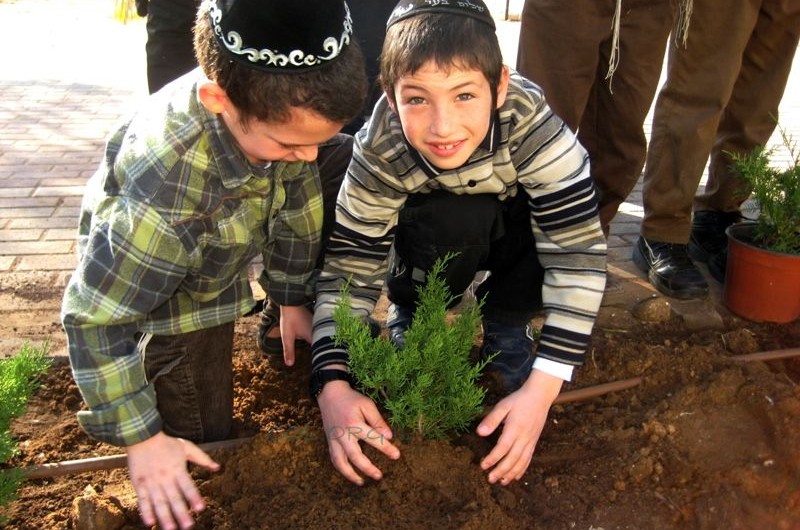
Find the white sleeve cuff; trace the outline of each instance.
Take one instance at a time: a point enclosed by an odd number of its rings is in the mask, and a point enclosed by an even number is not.
[[[561,379],[568,382],[571,380],[573,374],[574,366],[558,362],[537,356],[533,365],[533,369],[538,370]]]

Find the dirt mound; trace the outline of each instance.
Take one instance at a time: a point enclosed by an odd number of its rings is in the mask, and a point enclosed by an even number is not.
[[[253,437],[236,449],[213,454],[224,467],[217,473],[193,471],[209,507],[196,521],[199,529],[322,528],[442,528],[633,529],[800,528],[800,360],[740,363],[731,356],[800,345],[800,321],[786,326],[758,325],[733,319],[725,323],[727,331],[691,332],[676,320],[595,330],[586,365],[565,391],[632,377],[643,377],[640,386],[585,401],[555,405],[525,478],[505,488],[488,484],[477,463],[495,441],[467,433],[450,442],[401,440],[402,459],[392,462],[372,450],[369,454],[385,473],[383,481],[357,488],[339,476],[330,464],[318,411],[307,396],[308,354],[292,370],[258,352],[255,344],[256,316],[238,322],[235,349],[236,437]],[[91,515],[104,522],[95,528],[141,529],[125,469],[30,481],[24,485],[5,528],[87,529]],[[54,365],[26,414],[14,427],[21,451],[12,463],[21,466],[107,454],[115,449],[93,442],[79,430],[74,415],[82,403],[64,359]],[[498,398],[490,386],[489,403]]]

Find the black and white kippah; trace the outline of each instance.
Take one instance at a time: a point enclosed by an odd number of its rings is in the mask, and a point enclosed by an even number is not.
[[[207,0],[207,8],[214,34],[223,49],[232,59],[261,70],[282,73],[307,71],[335,60],[350,43],[353,36],[352,18],[347,3],[343,0],[235,0],[227,2],[223,0]],[[223,5],[230,5],[226,12]]]
[[[387,22],[387,28],[397,22],[414,16],[429,13],[448,14],[472,17],[489,25],[493,29],[497,29],[490,11],[482,0],[401,0],[393,10]]]

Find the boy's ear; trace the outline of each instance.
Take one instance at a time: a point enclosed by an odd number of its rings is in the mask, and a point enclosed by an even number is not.
[[[202,105],[210,112],[216,114],[221,114],[226,111],[230,102],[224,89],[215,82],[207,80],[198,85],[198,96]]]
[[[387,101],[389,106],[391,110],[397,114],[396,102],[394,93],[393,91],[391,92],[384,90],[384,92],[387,97]]]
[[[500,108],[505,102],[508,90],[509,84],[510,73],[508,65],[503,65],[500,78],[497,89],[497,108]]]

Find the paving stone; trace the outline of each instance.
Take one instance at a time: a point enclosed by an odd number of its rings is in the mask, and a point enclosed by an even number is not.
[[[76,240],[77,234],[77,228],[55,228],[47,230],[44,234],[44,239],[49,241],[60,240],[66,240],[72,242]]]
[[[77,234],[77,218],[62,217],[58,218],[41,217],[39,218],[34,218],[12,219],[5,228],[12,229],[41,228],[73,228]]]
[[[0,197],[10,197],[17,200],[24,197],[30,197],[33,195],[33,191],[37,188],[34,187],[26,188],[7,188],[0,184]]]
[[[3,209],[35,207],[49,207],[54,208],[59,205],[60,198],[56,197],[13,197],[9,196],[0,198],[0,215],[4,215]]]
[[[10,242],[0,242],[0,255],[9,256],[22,256],[34,254],[39,255],[44,255],[63,254],[71,252],[72,246],[72,242],[60,241],[12,241]]]
[[[11,270],[12,266],[16,259],[16,257],[12,256],[0,256],[0,271],[6,272]]]
[[[0,241],[36,241],[40,240],[45,231],[41,229],[19,229],[17,230],[0,230]]]
[[[33,255],[29,255],[21,256],[18,262],[14,268],[15,271],[57,271],[74,270],[77,265],[77,257],[71,248],[65,252],[59,254],[41,255],[37,256]]]
[[[82,196],[84,193],[85,187],[82,185],[78,186],[41,186],[37,188],[34,194],[35,197],[50,197],[73,196]]]
[[[17,219],[26,218],[40,218],[49,217],[54,214],[56,207],[19,207],[21,208],[12,207],[8,208],[0,208],[0,217]]]

